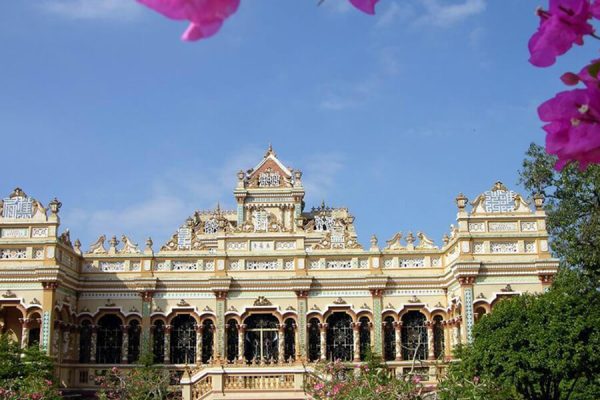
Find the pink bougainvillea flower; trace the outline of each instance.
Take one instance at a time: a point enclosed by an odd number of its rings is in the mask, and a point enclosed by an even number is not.
[[[588,87],[594,89],[600,89],[600,82],[598,78],[600,70],[600,59],[592,60],[589,65],[587,65],[577,74],[572,72],[568,72],[564,73],[561,77],[561,81],[567,85],[571,86],[581,83],[585,84]]]
[[[577,89],[559,93],[553,98],[543,103],[538,109],[538,113],[541,120],[548,123],[543,128],[547,132],[546,141],[546,151],[550,154],[558,155],[558,161],[555,167],[560,170],[571,161],[578,161],[580,169],[584,169],[591,163],[600,163],[600,90],[594,87],[587,87],[582,89]]]
[[[350,0],[350,2],[353,6],[367,14],[371,14],[371,15],[375,14],[375,5],[377,4],[379,0]]]
[[[177,20],[189,20],[191,23],[182,36],[182,40],[191,41],[209,37],[218,32],[225,20],[237,11],[241,0],[136,0],[140,3],[160,13],[169,18]]]
[[[546,67],[554,64],[556,57],[565,53],[575,44],[583,45],[583,36],[595,32],[592,26],[588,21],[592,15],[590,0],[550,0],[550,6],[548,11],[538,9],[537,14],[541,17],[540,25],[537,32],[532,36],[529,42],[530,59],[528,60],[534,65],[540,67]]]

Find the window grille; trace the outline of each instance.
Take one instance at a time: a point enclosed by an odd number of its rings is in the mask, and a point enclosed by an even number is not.
[[[153,345],[154,363],[164,363],[164,350],[165,326],[163,321],[158,320],[154,324],[153,329]]]
[[[396,350],[396,334],[394,324],[394,317],[389,316],[384,319],[384,360],[389,361],[395,360]]]
[[[106,315],[100,319],[98,323],[97,340],[97,354],[96,359],[99,364],[119,364],[121,361],[122,336],[123,334],[121,326],[123,321],[115,315]]]
[[[91,356],[90,351],[91,353],[91,337],[92,333],[91,322],[88,320],[84,320],[81,325],[80,335],[79,356],[79,363],[89,363]]]
[[[434,324],[433,328],[434,340],[434,355],[436,359],[442,357],[443,357],[445,348],[444,330],[442,323],[443,319],[440,315],[434,317]]]
[[[320,358],[320,336],[319,319],[313,318],[309,321],[308,330],[308,353],[309,361],[318,361]]]
[[[213,358],[214,327],[213,320],[208,319],[203,322],[202,339],[202,362],[206,364]]]
[[[295,324],[293,319],[289,318],[285,321],[284,342],[284,360],[295,360]]]
[[[353,358],[353,333],[351,323],[352,323],[351,318],[347,313],[334,313],[327,320],[328,325],[327,332],[327,359],[332,360],[351,361]]]
[[[278,344],[280,340],[278,330],[278,319],[271,315],[254,315],[247,318],[245,322],[247,326],[245,336],[245,357],[247,361],[256,361],[273,362],[278,359]]]
[[[171,362],[175,364],[195,364],[196,336],[196,321],[191,315],[179,315],[174,318],[172,322],[171,343]]]
[[[231,362],[236,361],[238,354],[238,334],[237,323],[234,319],[230,319],[227,325],[227,360]]]
[[[134,363],[139,360],[140,348],[140,337],[141,329],[139,321],[133,319],[128,326],[128,363]]]
[[[402,330],[403,358],[405,360],[411,360],[414,358],[418,360],[426,360],[428,352],[427,345],[427,330],[425,324],[426,319],[424,315],[417,311],[410,311],[402,317]]]
[[[359,342],[360,346],[359,351],[360,360],[365,361],[370,350],[371,341],[370,322],[367,317],[361,317],[359,320],[360,325],[359,326]]]

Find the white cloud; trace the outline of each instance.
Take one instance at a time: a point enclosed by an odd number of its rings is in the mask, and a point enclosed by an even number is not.
[[[460,22],[474,15],[480,14],[485,10],[486,6],[485,0],[463,0],[457,3],[450,4],[445,0],[419,0],[425,9],[425,14],[420,17],[415,23],[422,24],[432,25],[440,27],[447,27]]]
[[[65,18],[76,19],[106,19],[127,20],[136,17],[140,12],[142,7],[133,0],[45,0],[39,5],[43,10],[48,12]]]
[[[380,28],[384,28],[390,26],[395,22],[399,20],[405,21],[413,17],[415,13],[414,7],[405,0],[401,6],[395,1],[390,3],[377,18],[376,27]]]

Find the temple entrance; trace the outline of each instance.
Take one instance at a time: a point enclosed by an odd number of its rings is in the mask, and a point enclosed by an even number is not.
[[[245,321],[246,327],[245,339],[245,359],[249,362],[275,362],[278,358],[278,345],[280,340],[278,330],[279,321],[273,315],[254,315],[249,317]]]

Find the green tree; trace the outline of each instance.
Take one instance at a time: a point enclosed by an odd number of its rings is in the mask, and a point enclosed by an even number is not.
[[[39,400],[56,400],[60,399],[56,384],[52,381],[53,377],[53,364],[51,359],[44,352],[39,350],[38,346],[34,346],[21,350],[20,345],[5,334],[0,336],[0,400],[34,399]]]
[[[523,398],[529,400],[594,400],[600,398],[600,388],[597,381],[600,371],[600,292],[590,289],[585,277],[580,272],[563,269],[551,290],[543,294],[526,294],[499,302],[491,313],[480,320],[474,327],[472,345],[461,353],[463,377],[476,377],[505,390],[513,388]]]
[[[560,173],[553,168],[557,158],[547,154],[542,146],[531,144],[526,154],[520,180],[523,185],[533,194],[542,194],[546,197],[547,227],[550,236],[552,249],[564,264],[572,268],[578,268],[593,279],[593,283],[597,288],[600,275],[600,165],[591,165],[584,171],[580,171],[576,164],[569,164]]]

